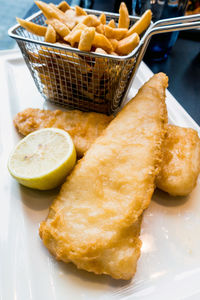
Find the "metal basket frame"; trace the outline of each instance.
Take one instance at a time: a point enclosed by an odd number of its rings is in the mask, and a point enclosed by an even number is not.
[[[107,55],[91,52],[85,52],[75,48],[67,48],[64,46],[44,42],[41,37],[37,37],[29,33],[19,25],[15,25],[8,31],[9,35],[17,41],[26,63],[30,71],[38,89],[45,99],[57,104],[86,111],[89,110],[110,114],[117,110],[122,101],[132,75],[137,58],[138,52],[141,47],[142,42],[128,55],[124,56]],[[105,72],[99,80],[99,85],[96,92],[91,87],[91,80],[92,72],[84,76],[83,67],[87,67],[85,63],[87,60],[93,69],[96,62],[101,62],[101,66],[106,65]],[[30,52],[37,54],[44,46],[48,52],[46,59],[46,70],[39,74],[36,63],[31,62],[30,57]],[[44,18],[41,10],[27,19],[29,21],[44,25],[40,18]],[[109,13],[105,12],[107,20],[112,18],[118,23],[119,14]],[[67,64],[67,57],[70,53],[74,60],[74,65],[79,69],[74,69],[72,65]],[[99,17],[102,12],[93,10],[86,9],[85,11],[90,14],[94,14]],[[67,85],[72,87],[67,94],[63,96],[63,91]],[[134,23],[140,18],[130,16],[130,24]],[[83,66],[77,65],[81,62],[74,57],[77,56],[83,60]],[[96,78],[94,78],[92,84],[96,86],[95,79],[97,82],[98,74],[96,74]],[[83,96],[75,91],[81,91],[89,97]],[[64,76],[67,77],[68,82],[65,81]],[[55,78],[60,76],[60,81]],[[141,42],[145,39],[143,35]],[[97,102],[97,95],[100,95]],[[53,68],[50,67],[52,61]],[[49,75],[45,77],[45,72]]]
[[[41,37],[31,34],[19,25],[16,25],[9,29],[8,34],[16,40],[38,89],[45,99],[57,104],[65,106],[69,108],[87,111],[94,111],[109,114],[113,113],[117,110],[130,89],[131,83],[143,57],[149,41],[152,35],[159,33],[196,28],[200,27],[200,16],[188,16],[163,20],[150,24],[149,28],[143,33],[139,44],[131,53],[125,56],[106,55],[98,53],[81,51],[75,48],[69,48],[65,46],[44,42]],[[103,12],[106,16],[106,19],[113,19],[118,23],[119,14],[86,9],[85,12],[100,16]],[[41,11],[40,11],[26,19],[41,25],[45,25],[45,19]],[[130,26],[140,18],[135,16],[130,16]],[[23,36],[23,32],[30,37]]]
[[[8,35],[16,40],[19,40],[34,43],[45,46],[55,48],[62,50],[66,50],[66,46],[57,46],[57,45],[53,43],[49,43],[42,41],[36,40],[32,38],[26,38],[17,34],[16,33],[17,29],[21,27],[21,25],[17,24],[13,26],[8,30]],[[132,58],[137,52],[141,45],[144,41],[147,35],[143,34],[139,44],[132,52],[127,55],[123,56],[116,56],[109,54],[105,55],[99,53],[89,52],[90,56],[97,57],[111,58],[118,61],[123,61]],[[118,21],[119,17],[119,14],[89,9],[83,9],[88,13],[93,14],[97,16],[100,16],[103,12],[107,18],[108,16],[111,20],[112,18]],[[38,12],[34,14],[27,18],[26,19],[27,21],[31,21],[44,14],[40,11],[38,11]],[[74,52],[80,55],[88,53],[80,50],[76,48],[72,48],[71,50],[70,48],[66,51],[73,52]],[[137,16],[129,16],[130,22],[134,23],[141,18]],[[150,29],[153,25],[153,22],[151,22]],[[46,24],[41,24],[44,25]]]

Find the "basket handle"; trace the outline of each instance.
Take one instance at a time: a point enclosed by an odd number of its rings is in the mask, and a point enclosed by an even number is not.
[[[200,21],[200,14],[195,14],[197,15],[192,15],[179,17],[173,18],[163,19],[156,22],[155,22],[151,28],[154,28],[160,26],[171,25],[181,23],[185,23],[189,22]]]
[[[161,20],[153,24],[147,31],[144,36],[143,43],[141,46],[141,48],[135,67],[135,73],[145,53],[147,47],[152,36],[156,34],[171,32],[176,31],[180,31],[184,30],[200,28],[200,14],[197,15],[180,17],[168,19]]]
[[[193,29],[200,28],[200,14],[197,15],[185,16],[160,20],[151,25],[142,38],[143,42],[140,47],[139,54],[137,59],[134,70],[135,69],[130,78],[129,81],[130,82],[129,87],[126,92],[124,96],[124,100],[128,94],[130,87],[141,61],[142,60],[149,42],[152,36],[156,34],[164,33],[168,32],[179,31],[190,29]]]

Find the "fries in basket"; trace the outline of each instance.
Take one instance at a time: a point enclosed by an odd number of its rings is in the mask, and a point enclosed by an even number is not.
[[[130,28],[129,27],[130,21],[127,7],[124,2],[121,3],[119,11],[120,14],[118,23],[118,27],[116,27],[114,20],[110,20],[107,25],[106,15],[103,13],[98,17],[92,14],[87,14],[81,7],[77,6],[73,9],[64,1],[57,6],[52,3],[48,4],[41,1],[35,1],[37,5],[43,13],[46,18],[46,23],[49,28],[28,21],[16,18],[20,25],[30,32],[40,36],[44,36],[44,40],[47,42],[54,43],[59,42],[62,38],[62,42],[73,47],[77,46],[80,50],[89,51],[93,48],[102,48],[107,54],[111,54],[115,51],[117,55],[126,55],[133,51],[136,46],[138,45],[140,40],[139,35],[150,25],[152,14],[150,10],[147,10],[139,20]],[[111,40],[115,40],[116,42],[114,48]],[[87,45],[88,43],[92,46],[82,47],[82,45]],[[123,45],[123,51],[121,51],[121,45]],[[79,45],[81,37],[81,47]],[[88,30],[88,27],[94,27]],[[55,32],[57,35],[57,39],[55,34]],[[100,33],[103,36],[99,36]],[[126,38],[132,36],[128,39]]]
[[[32,22],[16,18],[21,26],[30,33],[40,37],[45,42],[50,43],[49,46],[34,46],[38,51],[33,51],[29,48],[26,53],[32,70],[34,79],[41,93],[49,100],[58,103],[83,110],[92,110],[104,113],[110,113],[115,110],[119,103],[118,99],[123,96],[127,81],[134,66],[135,62],[135,57],[128,60],[116,61],[113,57],[125,56],[132,52],[139,44],[140,40],[140,35],[147,29],[151,22],[151,10],[146,11],[142,17],[132,25],[131,23],[126,5],[122,1],[119,11],[119,18],[112,19],[107,15],[103,13],[98,15],[92,14],[88,14],[85,10],[78,6],[71,8],[64,0],[57,6],[39,1],[35,1],[37,5],[42,12],[43,16],[43,22]],[[90,53],[101,54],[99,58],[90,55]],[[63,50],[50,46],[53,44],[57,47],[62,46]],[[73,49],[79,49],[82,53],[73,52]],[[42,83],[42,91],[40,86]]]

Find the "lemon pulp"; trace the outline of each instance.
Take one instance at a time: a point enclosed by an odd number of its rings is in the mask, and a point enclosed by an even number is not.
[[[18,143],[14,150],[11,154],[8,163],[8,168],[12,176],[22,184],[29,187],[45,190],[54,188],[60,184],[71,170],[76,162],[76,151],[72,140],[68,133],[62,130],[54,128],[46,128],[34,132],[30,134]]]

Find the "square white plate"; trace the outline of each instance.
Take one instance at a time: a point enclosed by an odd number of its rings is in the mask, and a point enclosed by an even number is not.
[[[75,266],[58,262],[50,255],[43,245],[38,234],[39,223],[46,217],[50,203],[59,190],[43,192],[36,191],[20,186],[9,174],[7,168],[7,162],[10,151],[20,138],[13,125],[12,121],[16,113],[28,107],[49,108],[54,107],[45,102],[37,90],[20,53],[15,49],[14,51],[1,51],[0,56],[0,93],[1,97],[0,120],[0,172],[1,176],[0,185],[0,280],[0,300],[60,300],[69,299],[86,300],[125,299],[151,299],[155,300],[200,299],[200,181],[195,189],[188,197],[174,198],[160,191],[156,191],[150,206],[145,213],[142,226],[141,237],[143,243],[141,256],[139,260],[136,274],[132,281],[127,282],[114,280],[107,276],[98,276],[82,271],[77,270]],[[200,134],[199,127],[176,101],[171,94],[167,91],[167,104],[170,122],[182,126],[195,128]],[[129,99],[133,96],[141,85],[153,74],[143,62],[139,69],[128,98]]]

